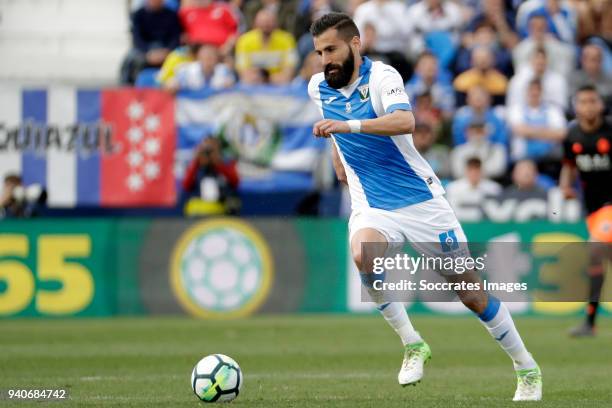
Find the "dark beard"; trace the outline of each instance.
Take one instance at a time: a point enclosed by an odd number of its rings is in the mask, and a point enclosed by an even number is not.
[[[354,55],[351,48],[349,46],[349,54],[346,60],[341,65],[335,64],[328,64],[325,68],[324,73],[325,79],[330,86],[335,89],[339,89],[344,87],[348,85],[351,78],[355,69],[354,65]],[[328,72],[332,69],[338,68],[338,72],[331,74]]]

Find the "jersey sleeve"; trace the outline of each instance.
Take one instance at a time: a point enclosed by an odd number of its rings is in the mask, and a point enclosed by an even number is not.
[[[391,113],[397,110],[402,110],[411,111],[412,108],[405,90],[404,84],[401,76],[393,67],[385,67],[379,75],[378,83],[376,84],[383,109],[386,114]]]
[[[311,100],[317,107],[321,115],[323,115],[321,103],[320,93],[318,89],[320,84],[323,79],[322,76],[324,75],[321,73],[312,76],[308,84],[308,93]]]

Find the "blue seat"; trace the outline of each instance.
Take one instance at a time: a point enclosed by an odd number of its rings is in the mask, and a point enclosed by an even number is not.
[[[457,47],[451,33],[446,31],[433,31],[425,34],[425,40],[426,48],[434,54],[438,59],[440,67],[445,69],[449,67],[456,53]]]
[[[135,83],[135,87],[144,88],[158,88],[159,84],[156,79],[159,69],[157,68],[146,68],[139,73],[136,79]]]

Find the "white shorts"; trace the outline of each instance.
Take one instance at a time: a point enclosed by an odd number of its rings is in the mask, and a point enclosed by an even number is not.
[[[372,208],[359,209],[352,212],[349,221],[349,242],[351,242],[355,232],[365,228],[371,228],[380,232],[392,246],[395,242],[399,244],[409,243],[415,250],[433,256],[450,252],[455,253],[461,252],[466,255],[464,251],[467,247],[467,239],[461,226],[452,208],[444,196],[438,196],[426,201],[391,211]]]

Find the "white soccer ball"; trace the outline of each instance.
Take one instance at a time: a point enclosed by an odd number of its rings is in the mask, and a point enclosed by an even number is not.
[[[197,363],[192,372],[191,379],[191,385],[194,392],[202,402],[227,402],[231,401],[237,397],[242,386],[243,380],[241,369],[235,360],[223,354],[213,354],[203,358]]]

